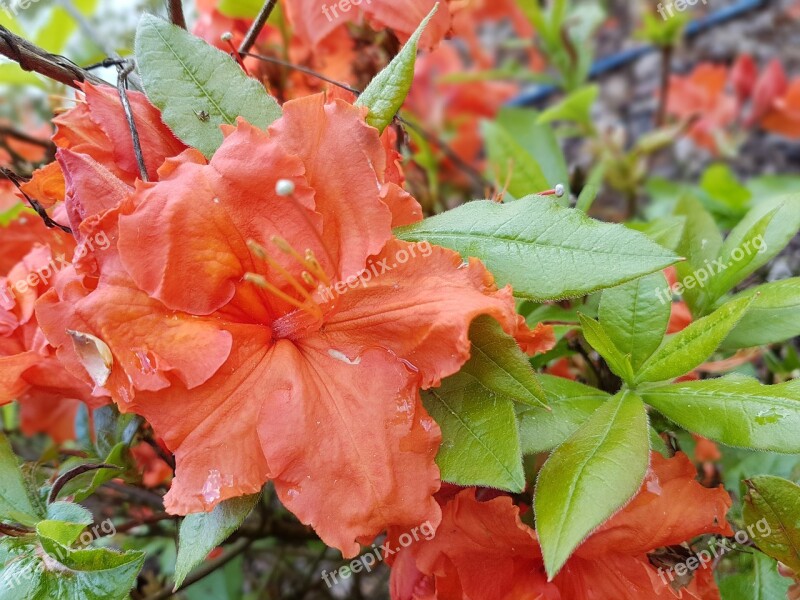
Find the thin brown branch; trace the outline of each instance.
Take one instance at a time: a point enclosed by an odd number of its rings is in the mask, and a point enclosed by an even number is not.
[[[442,140],[418,126],[396,114],[395,119],[417,133],[430,144],[439,148],[452,163],[470,177],[481,192],[493,185],[481,175],[482,174],[467,163],[448,145]],[[328,77],[311,69],[277,58],[254,53],[244,52],[242,55],[279,65],[311,76],[346,90],[358,96],[361,92],[357,89]]]
[[[133,111],[127,93],[126,84],[128,75],[132,74],[135,63],[131,62],[126,65],[118,65],[118,75],[117,88],[128,124],[132,138],[134,151],[136,158],[141,180],[145,182],[149,182],[149,177],[143,155],[138,130],[136,126]]]
[[[48,503],[51,504],[56,501],[60,492],[68,482],[77,477],[88,472],[103,469],[123,470],[119,466],[101,463],[102,464],[87,464],[81,465],[63,474],[56,480],[51,489],[48,498]]]
[[[13,183],[20,193],[26,200],[32,209],[37,213],[48,228],[57,228],[71,235],[72,231],[68,226],[62,225],[52,219],[40,203],[23,192],[21,188],[21,184],[24,180],[22,179],[12,171],[0,166],[0,173]]]
[[[13,138],[28,144],[39,146],[49,151],[55,151],[55,146],[52,141],[35,137],[10,127],[0,125],[0,136]]]
[[[187,27],[185,19],[181,0],[167,0],[167,8],[170,21],[177,26],[187,30]]]
[[[25,535],[28,535],[33,532],[29,529],[24,528],[9,524],[0,523],[0,534],[5,535],[11,537],[21,537]]]
[[[105,85],[104,81],[76,65],[63,56],[52,54],[14,34],[0,24],[0,54],[19,64],[23,70],[34,72],[69,86],[78,88],[77,82],[82,82],[86,81],[96,85]]]
[[[159,523],[166,520],[176,520],[180,518],[176,515],[172,515],[165,512],[159,512],[152,515],[120,524],[115,526],[111,532],[107,533],[102,531],[98,533],[98,538],[113,535],[117,533],[124,533],[145,525],[149,525]]]
[[[277,0],[266,0],[266,1],[247,33],[238,50],[240,54],[246,54],[253,46],[258,36],[266,24],[272,12],[277,4]]]

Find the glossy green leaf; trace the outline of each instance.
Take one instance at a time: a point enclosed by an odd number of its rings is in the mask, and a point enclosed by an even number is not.
[[[540,301],[545,301],[585,295],[602,288],[614,286],[662,269],[679,260],[674,254],[652,242],[643,235],[618,225],[604,223],[591,219],[580,211],[563,207],[545,197],[533,196],[506,204],[484,201],[475,201],[412,225],[396,229],[397,236],[408,241],[427,241],[456,250],[464,257],[474,256],[483,260],[500,284],[512,283],[516,295]]]
[[[778,574],[777,561],[759,552],[752,552],[752,567],[749,571],[732,575],[721,580],[719,587],[722,600],[772,600],[785,598],[792,581]]]
[[[0,520],[7,520],[24,525],[31,526],[38,522],[40,518],[30,498],[19,467],[18,460],[12,449],[8,439],[0,432]]]
[[[523,454],[532,454],[551,450],[569,438],[610,396],[601,390],[564,378],[540,374],[539,379],[545,392],[550,410],[519,405],[516,408],[521,446]]]
[[[403,104],[410,89],[413,81],[416,57],[419,41],[427,25],[438,10],[438,3],[428,14],[400,51],[382,71],[378,73],[359,96],[355,105],[366,106],[369,110],[366,121],[381,132],[391,123],[394,117]]]
[[[210,158],[223,141],[220,124],[235,125],[237,117],[242,116],[251,124],[264,129],[281,116],[281,108],[258,81],[247,76],[231,57],[182,29],[154,16],[145,14],[140,21],[136,37],[135,52],[144,87],[149,100],[162,111],[162,118],[178,137]],[[204,111],[209,117],[202,119],[197,115]]]
[[[36,527],[37,533],[54,539],[60,543],[68,546],[73,544],[87,526],[93,523],[93,515],[81,505],[70,502],[54,502],[47,507],[47,519],[38,523]]]
[[[800,453],[800,437],[797,433],[800,429],[800,379],[774,385],[764,385],[754,379],[737,376],[680,383],[643,390],[642,395],[644,401],[685,429],[711,439],[731,446],[787,453]]]
[[[687,259],[675,265],[679,282],[694,276],[701,269],[706,269],[719,257],[723,242],[722,236],[712,215],[694,198],[690,196],[683,196],[675,208],[675,215],[686,219],[683,231],[683,235],[677,249],[678,253]],[[689,306],[694,309],[700,297],[702,289],[697,287],[685,289],[683,296]]]
[[[583,334],[587,342],[604,358],[611,370],[628,383],[632,382],[634,378],[633,370],[630,361],[630,356],[623,353],[614,343],[602,326],[596,321],[579,314],[579,317]]]
[[[541,167],[534,157],[530,154],[526,150],[505,127],[498,123],[489,120],[481,122],[481,129],[485,141],[490,167],[490,171],[498,185],[503,186],[508,182],[507,192],[515,198],[520,198],[549,189],[549,183]]]
[[[489,390],[519,403],[534,406],[545,406],[547,402],[544,391],[535,374],[525,353],[521,351],[514,338],[504,332],[499,323],[489,316],[480,316],[470,325],[471,356],[469,360],[462,368],[462,372],[469,374]]]
[[[710,315],[695,321],[686,328],[668,339],[644,364],[636,376],[635,383],[665,381],[679,377],[687,373],[707,360],[746,312],[752,302],[752,298],[742,298],[727,303]]]
[[[567,193],[559,202],[567,206],[569,202],[569,185],[570,177],[568,167],[558,138],[550,125],[538,123],[538,114],[529,108],[506,108],[501,110],[495,122],[506,129],[516,141],[534,159],[541,169],[547,183],[546,187],[534,191],[542,191],[548,188],[553,188],[558,184],[564,185]]]
[[[630,363],[634,371],[639,369],[642,365],[660,345],[667,330],[671,309],[671,295],[666,278],[662,273],[655,273],[613,288],[603,290],[599,310],[600,323],[616,347],[624,354],[630,356]]]
[[[525,486],[519,437],[513,402],[509,398],[495,393],[488,389],[472,376],[462,371],[443,380],[441,387],[421,392],[426,409],[441,428],[443,441],[436,458],[442,480],[464,486],[487,486],[521,493]]]
[[[795,572],[800,572],[800,486],[790,481],[772,476],[759,476],[746,481],[748,493],[744,500],[744,519],[747,526],[753,526],[755,532],[767,531],[763,524],[764,520],[768,526],[768,534],[756,535],[753,541],[766,554],[786,565]],[[761,520],[761,530],[757,529]]]
[[[205,560],[209,553],[227,539],[233,532],[237,530],[252,511],[260,498],[260,494],[256,494],[227,500],[220,503],[210,513],[199,513],[187,515],[181,523],[179,533],[178,553],[175,570],[175,586],[180,586],[191,571]]]
[[[542,549],[545,567],[550,578],[554,577],[578,545],[596,528],[608,519],[636,494],[645,476],[649,462],[649,435],[646,411],[641,399],[632,392],[626,391],[619,394],[599,408],[570,438],[555,450],[540,471],[534,498],[537,530]]]
[[[745,348],[776,343],[788,340],[800,334],[800,278],[790,278],[750,288],[735,297],[755,297],[748,311],[723,342],[722,347],[726,349],[734,349]]]

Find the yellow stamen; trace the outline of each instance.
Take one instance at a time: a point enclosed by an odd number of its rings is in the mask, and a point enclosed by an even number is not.
[[[247,272],[244,276],[244,280],[255,285],[260,288],[276,296],[291,305],[297,308],[309,313],[313,316],[318,317],[321,315],[321,309],[315,302],[310,306],[306,303],[301,302],[287,294],[269,282],[262,275]]]
[[[312,276],[308,271],[304,271],[301,273],[301,277],[306,284],[313,288],[318,287],[318,283]]]
[[[331,283],[325,272],[316,258],[312,250],[306,248],[304,263],[311,273],[326,285],[329,286]]]

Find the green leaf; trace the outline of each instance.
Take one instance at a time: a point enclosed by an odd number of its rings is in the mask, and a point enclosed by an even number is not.
[[[516,199],[548,189],[549,183],[536,159],[528,153],[525,149],[506,128],[495,122],[486,120],[481,123],[481,128],[485,143],[492,175],[498,185],[503,185],[508,181],[507,191]]]
[[[684,375],[708,359],[746,312],[751,304],[752,298],[742,298],[727,303],[710,315],[695,321],[685,329],[671,337],[645,362],[635,378],[635,383],[665,381]]]
[[[242,116],[251,124],[264,129],[281,116],[281,108],[258,81],[247,76],[231,57],[182,29],[154,16],[145,14],[140,21],[136,35],[135,52],[145,90],[150,101],[162,111],[162,119],[185,143],[198,149],[209,159],[224,140],[219,126],[223,124],[235,125],[237,117]],[[203,111],[209,116],[202,119],[197,116]]]
[[[578,545],[596,528],[608,519],[636,494],[645,476],[649,462],[649,435],[646,411],[641,399],[632,392],[625,390],[599,408],[571,437],[554,451],[539,473],[535,497],[536,528],[542,548],[545,567],[550,579],[554,577]]]
[[[754,287],[739,294],[734,298],[749,297],[755,298],[750,308],[724,341],[722,347],[726,349],[739,349],[782,342],[800,335],[800,278],[791,278]]]
[[[513,337],[505,333],[499,323],[489,316],[480,316],[474,320],[470,327],[471,358],[462,368],[462,372],[470,375],[490,391],[506,397],[516,402],[532,406],[546,406],[547,402],[544,391],[535,374],[526,355],[520,349]]]
[[[382,132],[392,121],[404,102],[413,82],[415,64],[418,44],[424,30],[439,8],[438,2],[421,23],[400,51],[384,69],[379,73],[375,77],[357,99],[356,105],[368,107],[369,111],[366,119],[368,123]]]
[[[47,536],[29,536],[22,538],[5,538],[0,541],[0,564],[5,565],[0,574],[0,600],[122,600],[127,598],[143,565],[145,556],[142,552],[117,553],[103,548],[77,550],[68,547]]]
[[[588,179],[581,190],[576,202],[576,209],[588,213],[595,200],[601,191],[607,168],[606,164],[601,162],[594,166],[589,173]]]
[[[671,309],[671,295],[667,281],[663,273],[655,273],[603,291],[599,308],[600,324],[619,350],[630,357],[630,364],[634,371],[638,370],[660,345],[667,330]]]
[[[506,204],[500,204],[490,201],[474,201],[412,225],[396,229],[396,236],[408,241],[427,241],[455,250],[465,257],[473,256],[482,259],[501,285],[512,283],[515,294],[538,301],[545,301],[585,295],[602,288],[614,286],[662,269],[679,260],[674,254],[650,241],[647,237],[622,226],[595,221],[580,211],[563,207],[545,197],[533,196]]]
[[[260,494],[256,494],[227,500],[220,503],[210,513],[199,513],[187,515],[180,524],[178,551],[175,573],[175,587],[180,586],[192,570],[204,561],[210,552],[228,538],[234,531],[238,529],[256,505],[260,498]]]
[[[759,476],[746,481],[748,493],[744,500],[744,517],[745,523],[759,533],[768,528],[763,525],[764,521],[768,527],[769,534],[756,535],[753,541],[766,554],[784,564],[796,572],[800,572],[800,486],[787,480],[772,476]],[[761,529],[757,529],[761,521]]]
[[[589,85],[578,89],[568,95],[557,104],[549,108],[540,114],[538,119],[540,123],[547,123],[558,120],[565,121],[572,121],[588,127],[593,127],[593,122],[591,114],[591,110],[596,100],[599,93],[599,86],[595,85]]]
[[[675,215],[686,218],[681,241],[676,251],[687,259],[676,265],[678,280],[682,281],[698,272],[700,268],[705,268],[719,257],[723,243],[722,236],[712,215],[694,198],[690,196],[683,196],[675,208]],[[684,299],[693,311],[701,294],[701,288],[694,287],[686,290],[683,295]]]
[[[93,515],[81,505],[70,502],[56,502],[47,506],[47,514],[48,520],[42,521],[36,525],[37,533],[53,539],[64,545],[70,546],[76,541],[85,528],[93,523]]]
[[[723,600],[772,600],[787,597],[787,593],[792,581],[780,575],[777,570],[777,562],[769,557],[759,552],[753,552],[752,557],[753,563],[751,569],[745,573],[738,573],[722,579],[719,585],[720,592]]]
[[[525,486],[522,458],[513,401],[508,398],[493,392],[485,387],[471,375],[462,371],[443,380],[441,387],[421,392],[426,409],[441,428],[443,441],[436,458],[442,480],[464,486],[487,486],[521,493]]]
[[[610,396],[601,390],[568,379],[540,374],[539,379],[545,391],[550,410],[518,405],[516,409],[519,423],[519,435],[523,454],[533,454],[548,451],[559,445],[569,438]]]
[[[538,123],[538,116],[536,112],[530,109],[505,108],[501,110],[497,117],[496,123],[506,129],[519,145],[534,159],[541,169],[547,183],[546,187],[535,191],[541,191],[547,188],[553,188],[558,184],[564,185],[567,192],[560,202],[567,206],[569,199],[569,170],[558,139],[550,126]]]
[[[648,389],[642,392],[645,402],[685,429],[730,446],[786,453],[800,453],[800,438],[797,434],[800,429],[800,379],[776,385],[763,385],[757,380],[736,375],[722,378],[681,383]]]
[[[645,223],[639,222],[631,223],[627,223],[626,226],[637,231],[644,233],[655,242],[669,249],[673,250],[677,249],[682,237],[687,217],[679,216],[673,217],[666,217],[654,219]]]
[[[18,460],[12,449],[8,439],[0,432],[0,483],[0,520],[6,520],[28,526],[35,525],[40,519],[28,494],[26,486],[19,468]]]
[[[585,338],[590,345],[605,359],[612,371],[628,383],[632,382],[634,378],[633,370],[630,361],[630,356],[625,354],[616,346],[599,322],[579,314],[580,323]]]

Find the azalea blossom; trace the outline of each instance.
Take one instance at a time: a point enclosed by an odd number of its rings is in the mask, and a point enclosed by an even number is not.
[[[392,180],[399,175],[376,130],[365,123],[363,109],[318,95],[285,103],[283,116],[264,132],[240,120],[210,161],[191,149],[161,166],[158,183],[137,183],[132,194],[113,182],[114,175],[88,157],[62,149],[58,159],[68,181],[67,206],[83,237],[103,230],[117,245],[90,265],[80,265],[37,304],[37,316],[66,366],[115,400],[121,411],[142,414],[176,457],[176,477],[164,502],[170,512],[182,514],[208,510],[228,498],[254,493],[271,479],[282,502],[327,543],[350,557],[359,551],[357,540],[369,540],[388,527],[438,523],[440,510],[432,495],[439,487],[439,472],[434,460],[442,436],[420,402],[419,388],[429,388],[460,369],[469,356],[468,324],[479,314],[492,315],[524,344],[532,337],[516,313],[510,288],[498,289],[482,264],[435,246],[426,254],[392,236],[392,226],[420,219],[418,203]],[[361,285],[350,285],[369,262],[392,267]],[[78,352],[71,330],[94,342],[94,352]],[[350,290],[324,299],[318,290],[339,285]]]
[[[536,533],[520,520],[520,510],[507,495],[484,500],[474,487],[438,496],[442,506],[442,522],[435,537],[401,550],[393,564],[391,587],[393,600],[462,600],[469,598],[488,600],[650,600],[681,597],[702,600],[719,600],[711,568],[698,568],[683,588],[665,569],[656,567],[648,555],[662,547],[678,545],[704,534],[733,535],[725,515],[732,501],[722,487],[714,489],[703,488],[696,480],[696,468],[683,453],[667,459],[653,452],[651,468],[638,494],[616,515],[604,524],[580,545],[558,574],[548,582]]]

